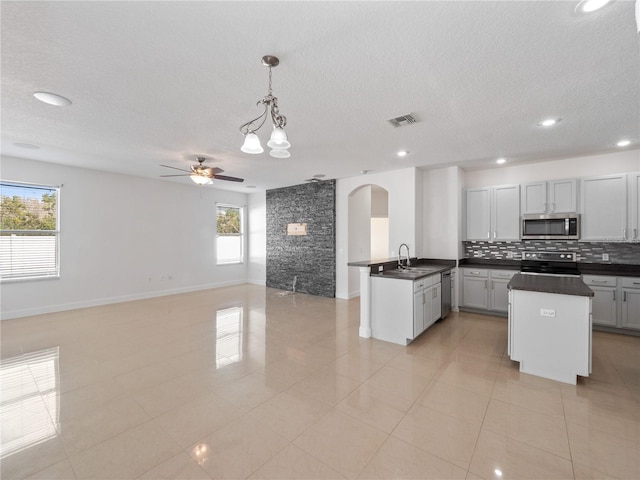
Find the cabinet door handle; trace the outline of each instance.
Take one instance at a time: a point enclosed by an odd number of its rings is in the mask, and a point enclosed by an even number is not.
[[[488,280],[485,280],[484,283],[485,290],[488,289]]]
[[[543,207],[544,211],[547,211],[548,207],[547,206],[548,204],[547,203],[543,203]]]
[[[640,282],[635,282],[634,280],[633,284],[636,285],[640,285]]]
[[[623,239],[626,239],[627,237],[627,230],[625,227],[623,230]]]
[[[478,271],[471,271],[470,273],[473,275],[480,275],[480,272]]]
[[[623,302],[626,302],[626,296],[627,292],[625,292],[627,291],[623,292]]]
[[[435,289],[433,289],[433,294],[432,298],[434,298],[434,300],[437,296],[437,290]]]
[[[596,283],[603,284],[607,283],[607,280],[592,280],[592,283]]]
[[[493,234],[494,232],[494,237],[492,238],[496,239],[497,237],[497,231],[494,230]]]
[[[490,239],[490,231],[488,231],[487,235],[487,239]]]
[[[551,203],[551,211],[554,212],[555,210],[555,203]]]
[[[613,300],[615,303],[616,299],[616,290],[613,290]]]
[[[637,231],[638,233],[638,229],[633,229],[633,239],[637,239],[638,238]]]

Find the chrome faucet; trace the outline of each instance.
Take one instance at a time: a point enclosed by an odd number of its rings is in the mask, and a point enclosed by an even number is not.
[[[398,253],[398,268],[402,269],[405,268],[405,269],[409,267],[410,265],[410,252],[409,247],[406,243],[402,243],[399,248]],[[401,256],[402,246],[406,247],[406,262],[404,266],[402,265]]]

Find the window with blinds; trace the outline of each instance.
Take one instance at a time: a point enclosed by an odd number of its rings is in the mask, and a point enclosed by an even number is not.
[[[217,211],[217,239],[216,250],[217,264],[223,264],[240,263],[244,261],[243,211],[243,207],[218,204],[216,207]]]
[[[0,277],[1,281],[24,279],[59,277],[58,245],[59,241],[59,188],[55,187],[0,181]]]

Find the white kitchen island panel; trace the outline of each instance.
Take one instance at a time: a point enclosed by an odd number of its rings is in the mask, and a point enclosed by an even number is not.
[[[509,355],[512,360],[520,362],[520,372],[576,385],[578,375],[587,377],[591,372],[591,340],[592,322],[591,297],[512,289],[509,293]]]

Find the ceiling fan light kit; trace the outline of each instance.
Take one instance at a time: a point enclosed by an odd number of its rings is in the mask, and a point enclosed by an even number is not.
[[[196,174],[191,174],[190,177],[193,182],[199,185],[213,184],[211,178],[206,177]]]
[[[206,160],[206,157],[197,156],[198,165],[191,165],[189,170],[175,167],[168,165],[160,165],[162,166],[187,173],[170,175],[161,175],[161,177],[170,177],[189,176],[193,182],[199,185],[207,185],[213,183],[212,179],[237,182],[244,182],[244,179],[220,174],[225,171],[218,167],[207,167],[203,165]]]
[[[269,68],[268,94],[255,104],[258,106],[262,105],[263,111],[259,116],[242,125],[239,129],[245,138],[241,149],[244,153],[255,154],[259,154],[265,152],[256,133],[264,124],[268,116],[270,116],[273,124],[273,130],[267,145],[271,149],[270,156],[277,158],[286,158],[290,157],[290,153],[288,149],[291,145],[284,130],[287,120],[285,116],[279,113],[278,100],[272,93],[272,68],[279,64],[279,60],[276,56],[267,55],[262,58],[262,64]]]

